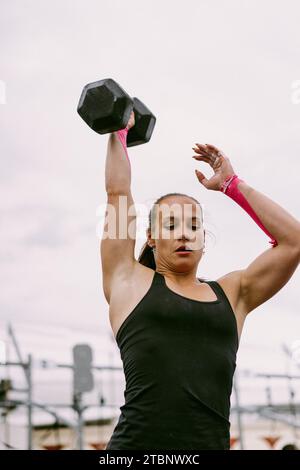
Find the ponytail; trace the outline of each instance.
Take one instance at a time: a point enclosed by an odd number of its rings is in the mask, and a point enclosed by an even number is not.
[[[151,248],[147,242],[145,242],[140,252],[140,254],[138,258],[138,260],[141,264],[150,268],[154,270],[156,270],[156,265],[152,248]]]

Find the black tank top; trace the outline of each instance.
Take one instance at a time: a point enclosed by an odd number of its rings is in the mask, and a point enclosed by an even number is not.
[[[155,270],[150,288],[123,322],[117,332],[116,339],[123,365],[126,384],[124,394],[125,402],[120,408],[121,413],[106,448],[108,450],[146,450],[229,449],[230,433],[230,398],[232,390],[232,380],[236,365],[236,355],[239,343],[236,319],[226,294],[217,281],[202,281],[210,285],[218,298],[213,301],[200,301],[186,298],[167,287],[164,276]]]

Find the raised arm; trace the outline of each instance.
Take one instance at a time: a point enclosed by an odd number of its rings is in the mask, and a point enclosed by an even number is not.
[[[243,208],[271,239],[270,243],[274,246],[265,251],[256,258],[244,269],[233,272],[234,276],[238,276],[237,283],[239,290],[239,301],[245,315],[275,295],[289,280],[299,265],[300,259],[300,222],[278,204],[262,193],[254,189],[236,175],[228,158],[218,149],[214,146],[209,144],[195,144],[198,146],[193,149],[198,153],[193,157],[197,160],[209,163],[215,173],[210,179],[206,178],[202,172],[196,170],[196,174],[202,185],[209,189],[223,192]]]
[[[253,310],[277,293],[288,282],[299,265],[300,259],[300,222],[278,204],[262,193],[250,186],[242,180],[238,184],[239,192],[241,192],[263,225],[273,236],[276,242],[274,247],[266,250],[253,260],[245,269],[241,271],[241,289],[246,314]]]
[[[131,192],[131,167],[126,146],[126,139],[129,128],[134,125],[134,114],[133,111],[126,128],[110,134],[108,142],[105,170],[105,187],[107,195],[107,201],[105,221],[102,238],[100,244],[100,249],[102,268],[103,288],[106,299],[109,303],[113,283],[132,269],[135,260],[134,256],[134,252],[136,237],[136,215],[133,198]]]

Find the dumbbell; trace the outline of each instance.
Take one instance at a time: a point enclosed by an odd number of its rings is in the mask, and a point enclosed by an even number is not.
[[[78,104],[77,111],[82,118],[88,125],[91,129],[100,134],[110,133],[125,128],[129,120],[132,111],[134,111],[135,125],[129,129],[127,136],[127,147],[133,146],[145,143],[150,140],[155,124],[156,118],[150,110],[136,97],[131,98],[121,86],[111,78],[108,78],[87,84],[83,89]]]

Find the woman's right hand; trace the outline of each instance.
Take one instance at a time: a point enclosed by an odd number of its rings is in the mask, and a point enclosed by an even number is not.
[[[196,147],[192,147],[197,154],[193,156],[194,159],[208,163],[213,170],[214,174],[211,178],[207,179],[203,173],[198,170],[195,170],[198,181],[209,190],[213,190],[220,191],[223,183],[228,176],[235,174],[234,170],[231,163],[229,159],[221,150],[214,146],[210,144],[198,144],[197,142]]]
[[[128,130],[135,125],[135,120],[134,111],[132,111],[128,122],[126,127],[127,127]]]

